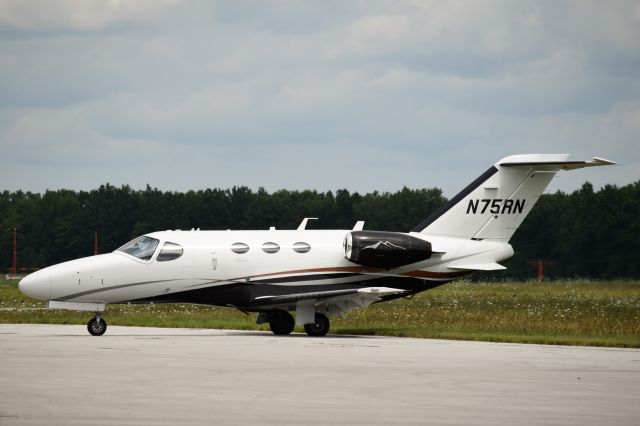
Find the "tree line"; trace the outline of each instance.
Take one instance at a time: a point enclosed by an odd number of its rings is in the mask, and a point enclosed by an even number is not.
[[[205,230],[244,229],[266,229],[271,226],[281,229],[295,229],[303,217],[319,217],[318,221],[309,222],[308,228],[327,229],[351,229],[357,220],[366,220],[365,229],[407,232],[447,201],[439,188],[421,189],[404,188],[396,192],[352,193],[345,189],[332,192],[282,190],[270,193],[262,188],[256,191],[246,187],[179,192],[162,191],[148,186],[143,190],[136,190],[126,185],[118,187],[107,184],[90,191],[55,190],[41,194],[20,191],[0,193],[0,267],[7,270],[12,264],[12,234],[15,227],[18,235],[18,267],[42,267],[68,260],[93,254],[94,233],[98,233],[100,253],[112,251],[136,236],[158,230],[199,228]],[[623,187],[608,185],[596,192],[588,182],[572,193],[544,194],[511,241],[517,255],[504,263],[509,271],[482,276],[500,279],[527,279],[535,276],[535,267],[529,262],[539,260],[547,261],[546,276],[560,278],[588,277],[596,279],[615,278],[640,278],[640,181]]]

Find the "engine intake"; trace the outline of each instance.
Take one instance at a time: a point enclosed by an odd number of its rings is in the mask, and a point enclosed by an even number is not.
[[[416,237],[401,233],[378,231],[354,231],[347,234],[344,241],[345,258],[352,262],[365,266],[386,268],[387,269],[406,265],[431,258],[432,252],[431,243]]]

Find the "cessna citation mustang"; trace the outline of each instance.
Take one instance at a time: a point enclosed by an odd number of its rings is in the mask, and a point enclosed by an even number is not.
[[[569,161],[565,154],[511,155],[497,162],[448,202],[407,233],[363,230],[364,222],[358,222],[352,230],[306,230],[306,218],[296,230],[235,231],[172,231],[156,232],[136,238],[112,253],[78,259],[42,269],[22,279],[18,287],[26,295],[48,301],[48,307],[96,312],[88,324],[89,334],[102,335],[108,326],[101,316],[107,304],[124,303],[190,303],[231,307],[247,312],[258,312],[257,323],[268,323],[274,335],[290,334],[296,325],[302,325],[309,336],[324,336],[330,328],[328,317],[375,303],[413,295],[475,272],[506,269],[499,263],[515,253],[508,242],[556,173],[561,171],[616,163],[595,157],[590,161]]]

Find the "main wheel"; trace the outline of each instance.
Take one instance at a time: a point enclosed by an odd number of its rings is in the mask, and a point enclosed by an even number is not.
[[[310,336],[313,336],[317,337],[326,335],[330,327],[330,323],[328,317],[321,313],[315,313],[315,322],[312,324],[308,324],[304,325],[305,332]]]
[[[283,310],[273,310],[270,314],[270,319],[269,323],[271,331],[276,335],[288,335],[293,331],[295,324],[294,318],[290,313]]]
[[[100,336],[104,334],[107,328],[107,324],[105,320],[101,318],[96,318],[94,317],[88,322],[87,327],[90,334],[94,336]]]

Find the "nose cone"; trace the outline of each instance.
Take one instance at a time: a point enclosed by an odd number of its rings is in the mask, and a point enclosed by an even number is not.
[[[19,288],[21,292],[30,297],[42,300],[49,300],[50,296],[50,275],[48,270],[44,269],[28,275],[19,282]]]

